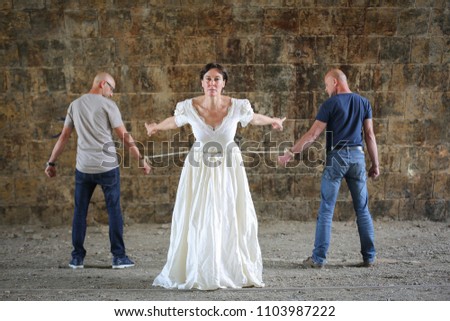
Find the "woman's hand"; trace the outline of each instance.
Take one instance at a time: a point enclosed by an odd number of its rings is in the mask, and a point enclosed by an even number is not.
[[[281,131],[283,130],[283,123],[286,119],[286,117],[282,118],[282,119],[274,117],[273,119],[272,126],[273,129]]]
[[[150,136],[151,136],[157,133],[158,132],[157,128],[157,124],[155,123],[150,123],[152,124],[145,123],[145,126],[147,130],[147,135]]]

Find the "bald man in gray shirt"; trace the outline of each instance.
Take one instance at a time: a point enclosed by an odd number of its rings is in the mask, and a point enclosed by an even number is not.
[[[86,218],[90,201],[96,186],[100,185],[104,193],[109,221],[109,234],[113,259],[112,268],[122,268],[134,266],[134,262],[127,257],[123,237],[123,221],[120,203],[120,178],[119,165],[113,137],[113,131],[129,150],[131,155],[137,160],[145,175],[149,174],[151,169],[140,153],[132,137],[127,131],[123,123],[120,111],[115,102],[111,100],[115,86],[115,81],[110,74],[102,72],[95,76],[91,90],[72,102],[69,107],[62,132],[47,163],[45,172],[48,177],[56,177],[56,161],[62,152],[69,139],[74,128],[77,133],[77,150],[75,180],[75,204],[72,228],[72,241],[73,247],[72,258],[69,264],[71,268],[83,268],[86,254],[84,243],[86,232]]]

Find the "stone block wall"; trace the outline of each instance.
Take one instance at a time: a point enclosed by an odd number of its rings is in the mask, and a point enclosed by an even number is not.
[[[447,0],[204,0],[89,0],[3,0],[0,4],[0,224],[25,224],[34,223],[50,226],[70,223],[73,209],[74,171],[76,145],[76,133],[58,161],[59,177],[46,179],[43,170],[62,126],[67,107],[72,100],[89,90],[95,73],[102,70],[110,72],[116,79],[117,91],[113,98],[121,109],[127,127],[147,155],[173,151],[193,143],[190,127],[159,134],[150,140],[145,136],[144,121],[161,120],[172,114],[177,101],[201,94],[198,72],[205,63],[215,61],[225,64],[231,74],[225,92],[234,97],[250,99],[256,113],[288,117],[284,132],[271,132],[269,126],[240,128],[236,137],[242,148],[275,151],[289,145],[309,128],[321,103],[327,98],[323,83],[324,73],[331,67],[340,67],[347,73],[352,90],[368,97],[372,103],[382,171],[380,180],[369,182],[371,211],[375,219],[411,220],[415,219],[448,220],[450,205],[449,137],[450,105],[450,8]],[[275,168],[276,154],[245,154],[247,172],[259,219],[315,220],[319,202],[320,178],[324,156],[324,136],[313,147],[287,169]],[[183,158],[169,158],[159,162],[152,175],[144,177],[126,152],[119,148],[122,164],[122,203],[126,224],[170,221]],[[335,220],[354,220],[349,190],[343,183],[335,214]],[[106,224],[107,218],[101,190],[94,193],[89,217],[90,223]]]

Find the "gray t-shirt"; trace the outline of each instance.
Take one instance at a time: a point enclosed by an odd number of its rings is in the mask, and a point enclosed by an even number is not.
[[[81,172],[91,174],[95,174],[108,171],[119,166],[113,136],[113,129],[123,125],[121,114],[117,105],[115,102],[98,94],[85,94],[71,103],[68,110],[64,126],[76,129],[78,138],[77,143],[77,155],[76,168]]]

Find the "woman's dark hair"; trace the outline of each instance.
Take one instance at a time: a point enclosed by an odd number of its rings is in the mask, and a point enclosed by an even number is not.
[[[217,63],[209,63],[205,65],[200,72],[200,80],[203,80],[204,75],[210,70],[213,69],[217,69],[222,76],[225,81],[227,82],[228,78],[228,73],[225,68],[221,65]]]

